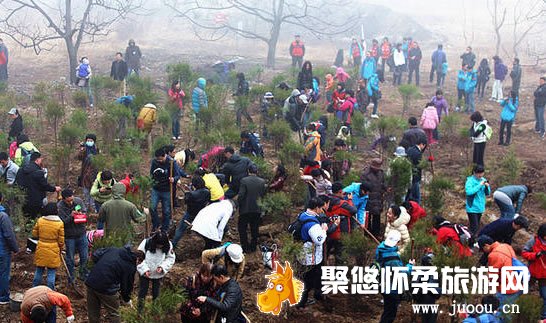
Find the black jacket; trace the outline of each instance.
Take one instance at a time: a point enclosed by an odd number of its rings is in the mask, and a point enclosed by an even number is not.
[[[313,74],[309,72],[300,71],[298,75],[298,79],[297,83],[298,89],[303,90],[306,88],[312,89],[313,87]]]
[[[234,155],[221,167],[223,168],[219,171],[226,176],[226,181],[230,189],[237,193],[239,192],[240,184],[241,179],[248,175],[248,168],[253,162],[249,159],[238,155]]]
[[[261,209],[258,204],[258,200],[263,197],[266,191],[266,184],[265,180],[257,176],[252,175],[242,178],[240,184],[240,188],[238,197],[239,209],[239,214],[257,213],[261,213]]]
[[[541,85],[535,90],[534,95],[534,106],[537,107],[544,107],[546,104],[546,83],[542,85]]]
[[[363,172],[360,177],[361,182],[366,182],[370,184],[372,188],[368,195],[369,197],[368,201],[366,205],[366,210],[367,210],[374,214],[378,214],[382,212],[383,208],[383,197],[385,193],[387,188],[385,182],[385,176],[383,170],[374,170],[370,167],[367,167]]]
[[[133,283],[136,270],[136,257],[129,248],[112,248],[102,248],[95,251],[92,256],[92,259],[95,264],[85,282],[86,286],[100,293],[108,295],[114,295],[120,290],[122,298],[126,303],[130,300],[133,287]]]
[[[127,63],[123,60],[119,61],[116,60],[112,62],[111,69],[110,77],[111,77],[115,80],[119,81],[123,81],[127,75],[128,71]]]
[[[399,144],[401,146],[405,148],[406,150],[413,146],[417,144],[417,141],[421,138],[425,138],[423,139],[427,140],[426,134],[424,132],[421,128],[415,127],[416,128],[411,128],[406,130],[403,134],[403,136]]]
[[[420,48],[418,47],[416,48],[411,48],[409,51],[408,56],[409,66],[413,67],[417,67],[419,66],[422,59],[422,52]],[[415,59],[411,59],[411,57],[415,57]]]
[[[206,303],[215,309],[219,312],[217,317],[216,322],[223,322],[224,317],[226,319],[226,323],[238,322],[238,318],[241,314],[242,308],[242,302],[243,298],[242,291],[238,283],[234,279],[230,279],[221,286],[218,290],[216,294],[222,296],[223,294],[223,300],[219,301],[211,297],[207,297]]]
[[[185,203],[187,207],[187,211],[190,217],[190,222],[193,221],[200,210],[207,206],[211,198],[210,191],[205,188],[200,189],[185,193]]]
[[[73,204],[69,205],[62,200],[57,203],[58,212],[58,216],[60,217],[64,224],[65,239],[76,239],[82,237],[86,232],[86,224],[82,223],[78,224],[74,223],[74,218],[72,212],[78,204],[82,209],[78,212],[85,213],[87,212],[85,204],[81,198],[74,197]]]
[[[170,182],[169,182],[171,163],[169,160],[165,160],[162,164],[155,159],[152,159],[150,171],[150,175],[153,181],[153,189],[157,191],[164,192],[170,191]],[[173,165],[172,176],[175,177],[177,176]]]
[[[55,186],[49,184],[45,176],[45,172],[35,162],[31,162],[18,171],[16,178],[15,183],[25,190],[27,195],[26,206],[33,208],[41,208],[43,204],[43,200],[46,196],[46,192],[55,192]]]
[[[413,168],[413,174],[412,178],[413,182],[420,181],[422,176],[421,171],[422,170],[418,167],[421,161],[423,152],[415,145],[414,145],[407,150],[407,158],[412,162]]]
[[[460,56],[460,57],[462,60],[462,64],[467,65],[468,65],[469,68],[473,68],[476,62],[476,56],[474,53],[470,52],[471,53],[465,53]]]
[[[17,138],[19,134],[21,134],[23,131],[23,120],[21,115],[18,115],[16,119],[15,118],[11,124],[10,129],[8,136],[8,138]]]

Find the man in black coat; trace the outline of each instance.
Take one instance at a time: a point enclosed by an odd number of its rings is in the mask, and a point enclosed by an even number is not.
[[[403,147],[407,150],[411,147],[417,144],[417,141],[422,138],[426,139],[427,138],[425,133],[422,129],[418,127],[417,123],[417,119],[414,117],[409,117],[408,122],[410,128],[405,131],[399,145]]]
[[[408,66],[409,70],[408,79],[408,84],[412,84],[412,78],[414,72],[415,74],[415,83],[418,87],[420,83],[420,65],[422,58],[422,52],[417,42],[412,42],[412,46],[409,50],[408,55]]]
[[[411,161],[413,166],[412,173],[412,183],[408,197],[408,200],[411,200],[421,204],[420,183],[422,176],[422,171],[420,165],[424,149],[426,148],[427,142],[425,138],[419,138],[416,144],[407,150],[407,158]]]
[[[478,236],[485,235],[489,236],[495,241],[508,244],[512,244],[512,239],[516,231],[523,229],[528,229],[529,225],[529,222],[527,218],[523,216],[519,216],[513,219],[509,218],[501,218],[494,221],[490,223],[484,227],[480,230]]]
[[[257,176],[258,169],[256,165],[251,164],[248,169],[248,176],[243,178],[240,183],[240,188],[238,197],[239,209],[239,216],[238,229],[242,248],[245,253],[255,252],[259,233],[259,226],[261,215],[261,209],[258,203],[259,199],[263,197],[266,191],[266,184],[265,180]],[[249,246],[248,240],[247,231],[248,224],[250,225],[251,235],[251,241]]]
[[[121,52],[117,52],[116,55],[115,60],[112,62],[111,69],[110,77],[117,81],[123,81],[127,75],[128,71],[128,68],[126,63],[123,59],[123,55]]]
[[[215,285],[220,287],[218,288],[216,295],[223,295],[219,301],[211,297],[205,296],[198,296],[197,301],[208,305],[218,312],[216,322],[220,322],[231,323],[240,322],[240,318],[242,318],[242,304],[243,296],[242,291],[239,285],[235,280],[230,278],[228,275],[227,269],[221,265],[214,265],[211,272]]]
[[[240,182],[244,177],[248,176],[248,167],[252,164],[251,160],[245,157],[240,157],[239,155],[235,155],[234,149],[229,146],[224,149],[224,155],[227,160],[225,164],[221,167],[220,173],[224,174],[226,178],[226,181],[229,187],[228,191],[225,192],[225,197],[230,199],[239,194]]]
[[[94,265],[85,283],[87,287],[87,306],[89,323],[97,323],[101,322],[101,317],[100,310],[103,305],[107,312],[107,322],[120,323],[119,305],[120,307],[118,292],[120,292],[122,300],[131,306],[131,297],[136,267],[144,258],[143,251],[133,252],[128,247],[120,248],[111,248],[102,248],[97,250],[93,253],[92,258]]]
[[[140,59],[142,58],[142,54],[140,49],[138,45],[137,47],[133,39],[130,39],[128,43],[128,47],[126,48],[126,52],[125,56],[127,61],[128,71],[128,75],[130,75],[133,71],[138,77],[140,72],[141,66]]]
[[[379,158],[375,158],[370,161],[370,165],[364,170],[360,177],[360,181],[363,183],[368,183],[372,189],[368,194],[369,198],[366,207],[366,211],[368,211],[370,216],[370,226],[369,228],[372,234],[379,238],[381,237],[380,232],[380,220],[383,209],[384,201],[384,195],[387,189],[386,185],[384,172],[382,169],[382,160]]]
[[[37,218],[44,204],[44,200],[46,197],[46,192],[61,192],[61,186],[54,186],[48,183],[45,172],[42,167],[43,158],[39,152],[32,152],[30,159],[30,163],[22,167],[17,174],[15,182],[19,186],[26,191],[26,201],[23,207],[23,211],[25,215],[29,216],[33,219]]]
[[[542,76],[539,81],[539,86],[534,92],[534,101],[535,119],[536,123],[535,124],[535,132],[539,133],[543,140],[546,136],[544,116],[544,112],[546,104],[546,76]]]
[[[469,46],[468,48],[467,46],[466,52],[461,55],[460,57],[462,60],[462,65],[467,65],[469,70],[473,70],[472,69],[476,63],[476,55],[472,52],[472,48]]]

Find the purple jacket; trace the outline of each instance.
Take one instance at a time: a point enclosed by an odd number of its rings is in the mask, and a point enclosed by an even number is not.
[[[444,96],[440,99],[436,96],[434,96],[431,100],[432,104],[433,103],[437,110],[438,116],[441,119],[443,112],[446,116],[449,114],[448,111],[448,103]]]
[[[505,78],[508,72],[508,69],[506,65],[502,63],[502,60],[498,59],[500,60],[495,61],[494,68],[495,79],[498,80],[504,81]]]

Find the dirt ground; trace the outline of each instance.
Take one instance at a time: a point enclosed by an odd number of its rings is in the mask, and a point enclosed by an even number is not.
[[[293,308],[282,311],[279,317],[263,314],[258,311],[256,304],[256,294],[266,288],[265,274],[270,274],[261,263],[261,254],[248,255],[245,275],[240,282],[244,295],[244,310],[253,322],[377,322],[382,311],[380,296],[329,296],[326,303],[312,306],[301,313]],[[534,132],[534,117],[532,103],[532,94],[538,81],[539,71],[532,67],[523,67],[523,82],[520,92],[520,109],[513,132],[513,142],[509,148],[497,145],[500,109],[497,103],[476,100],[476,109],[482,111],[494,130],[494,137],[486,147],[486,166],[501,158],[511,148],[524,163],[525,168],[519,182],[532,184],[535,191],[546,192],[546,153],[543,143]],[[462,148],[440,142],[434,149],[436,171],[454,179],[457,186],[456,193],[448,193],[445,214],[452,220],[466,221],[464,199],[462,169],[468,164]],[[58,80],[63,74],[64,63],[62,55],[36,59],[40,65],[39,71],[31,64],[12,61],[10,86],[23,98],[31,96],[34,83],[41,80]],[[178,284],[198,267],[203,241],[195,235],[187,234],[181,242],[176,264],[165,280],[165,285]],[[164,66],[168,63],[187,60],[191,64],[209,64],[219,58],[215,55],[195,57],[191,55],[167,54],[163,51],[149,49],[144,70],[144,75],[151,75],[158,85],[164,86]],[[22,253],[13,259],[11,291],[23,291],[31,287],[34,269],[33,256]],[[379,110],[381,115],[399,115],[401,111],[401,100],[396,89],[391,85],[392,75],[387,75],[387,83],[382,85],[383,96]],[[87,322],[85,299],[80,298],[66,283],[66,274],[60,268],[56,288],[70,297],[73,303],[77,322]],[[424,58],[421,70],[421,97],[412,104],[409,114],[419,117],[426,101],[434,94],[435,87],[428,82],[428,60]],[[533,196],[525,201],[524,214],[531,219],[533,231],[545,220],[544,213]],[[357,161],[354,168],[361,170],[371,154],[365,151],[369,137],[359,142],[359,149],[356,153]],[[97,61],[101,62],[94,73],[107,74],[111,49],[100,48]],[[277,233],[284,231],[284,224],[273,224],[273,235],[261,231],[260,243],[278,242]],[[445,91],[447,96],[456,95],[456,71],[450,71],[446,80]],[[411,322],[411,306],[403,302],[396,322]],[[0,307],[0,322],[18,322],[18,314],[11,313],[7,307]],[[238,241],[236,216],[230,220],[230,233],[224,240]],[[483,222],[489,222],[497,216],[497,209],[493,205],[488,207]],[[261,63],[261,59],[249,58],[239,66],[243,69]],[[75,179],[79,170],[79,163],[71,163],[70,178]],[[524,232],[516,237],[516,245],[521,246],[529,236]],[[288,60],[281,60],[278,71],[288,66]],[[20,106],[23,115],[32,111],[28,106]],[[453,67],[458,65],[458,55],[450,58]],[[180,321],[178,314],[173,314],[168,322]],[[47,151],[51,144],[41,143],[41,149]],[[266,70],[266,79],[278,72]],[[179,207],[174,218],[179,219],[183,212]],[[490,93],[492,82],[488,82],[486,95]],[[331,63],[329,59],[318,63],[325,66]],[[505,91],[509,89],[510,80],[505,81]],[[30,130],[31,138],[40,136]],[[439,322],[448,322],[447,317],[442,317]],[[84,290],[83,284],[78,281],[78,287]],[[148,161],[148,156],[143,152],[143,159]],[[143,172],[149,165],[143,162]],[[20,245],[25,245],[22,237]],[[428,57],[429,53],[425,51],[424,56]],[[59,310],[59,318],[63,316]]]

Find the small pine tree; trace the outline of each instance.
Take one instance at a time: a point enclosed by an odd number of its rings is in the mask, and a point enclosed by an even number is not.
[[[418,98],[419,94],[419,88],[413,84],[403,84],[398,87],[398,90],[402,97],[403,102],[403,106],[402,115],[403,116],[407,113],[411,105],[412,100]]]
[[[396,157],[390,162],[389,167],[388,177],[387,179],[389,186],[393,188],[394,202],[398,204],[402,202],[410,187],[411,186],[413,165],[407,158],[403,157]]]

